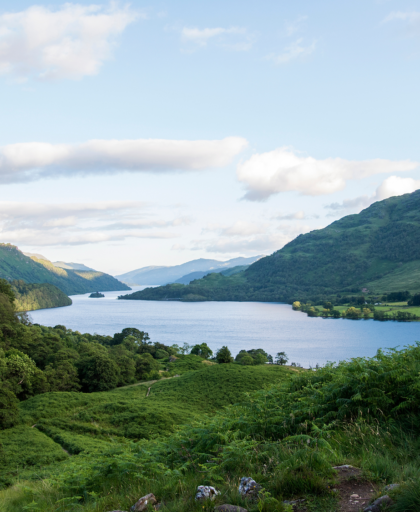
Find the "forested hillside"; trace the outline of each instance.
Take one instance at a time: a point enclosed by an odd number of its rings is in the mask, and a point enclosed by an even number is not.
[[[15,296],[15,307],[18,312],[50,308],[67,306],[72,304],[72,300],[63,292],[54,285],[45,283],[41,284],[27,284],[22,280],[18,281],[12,281],[11,285]]]
[[[9,281],[18,280],[22,280],[28,283],[46,283],[54,285],[67,295],[71,295],[91,292],[96,291],[130,290],[130,288],[113,277],[105,273],[94,271],[84,271],[64,269],[55,266],[50,262],[44,259],[38,259],[36,256],[30,257],[25,256],[17,247],[10,244],[0,244],[0,277]]]
[[[413,293],[420,291],[420,190],[413,193],[377,202],[358,214],[347,216],[322,229],[300,236],[272,255],[261,259],[248,267],[245,271],[230,277],[219,274],[211,274],[186,286],[180,284],[144,290],[120,298],[151,300],[173,299],[190,300],[291,301],[338,294],[359,293],[365,288],[371,293],[383,293],[402,290],[407,290]]]

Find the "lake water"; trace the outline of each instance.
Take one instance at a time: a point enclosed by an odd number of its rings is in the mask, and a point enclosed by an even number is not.
[[[299,362],[303,367],[362,356],[374,356],[378,348],[389,348],[411,344],[420,339],[420,323],[381,322],[370,320],[358,320],[311,318],[304,313],[294,312],[289,305],[274,303],[242,302],[201,302],[193,303],[173,301],[124,301],[115,299],[124,292],[105,292],[105,298],[93,299],[88,294],[72,296],[73,306],[30,312],[33,322],[49,326],[60,324],[83,333],[112,335],[126,327],[135,327],[149,333],[151,340],[170,345],[175,343],[181,346],[185,341],[191,345],[206,342],[213,351],[226,344],[234,356],[242,349],[261,348],[274,356],[277,352],[286,351],[290,361]],[[145,287],[133,287],[134,291]]]

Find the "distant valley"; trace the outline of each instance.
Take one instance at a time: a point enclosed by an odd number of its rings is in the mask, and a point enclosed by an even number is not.
[[[66,296],[100,291],[118,291],[131,290],[128,286],[108,274],[90,269],[81,264],[57,262],[67,267],[57,266],[40,254],[23,253],[16,246],[9,244],[0,244],[0,278],[11,282],[17,299],[16,306],[19,311],[63,306],[71,304],[71,300]]]

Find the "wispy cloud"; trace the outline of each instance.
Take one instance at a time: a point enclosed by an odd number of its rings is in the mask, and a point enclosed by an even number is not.
[[[214,236],[193,241],[192,250],[204,250],[210,253],[241,254],[243,255],[268,254],[283,247],[287,243],[300,234],[308,232],[311,229],[307,226],[289,224],[285,224],[274,227],[268,223],[258,223],[242,221],[238,221],[231,225],[210,224],[203,231],[204,234],[213,233],[218,236]]]
[[[192,219],[188,217],[182,217],[166,219],[158,218],[150,212],[147,203],[132,201],[107,201],[103,202],[56,204],[49,204],[10,202],[0,202],[0,240],[19,244],[37,246],[52,246],[79,245],[111,241],[120,241],[130,238],[146,238],[161,239],[174,238],[178,236],[174,228],[191,223]]]
[[[293,21],[289,21],[285,23],[285,34],[288,38],[289,37],[293,35],[297,32],[301,31],[305,22],[308,18],[308,16],[301,16],[299,17]]]
[[[324,195],[333,193],[343,189],[348,180],[362,179],[372,175],[383,173],[388,174],[413,170],[418,167],[420,163],[407,160],[395,161],[380,159],[361,161],[351,161],[338,158],[330,158],[319,160],[312,157],[301,156],[289,148],[285,147],[270,152],[254,155],[246,161],[239,164],[237,168],[237,179],[244,184],[247,190],[244,199],[255,201],[263,201],[275,194],[290,191],[295,191],[305,195]]]
[[[313,219],[317,219],[320,217],[317,215],[308,215],[302,210],[296,212],[285,214],[286,213],[281,213],[272,217],[272,219],[281,220],[304,220]]]
[[[130,140],[94,140],[81,144],[51,144],[38,142],[11,144],[0,148],[0,183],[28,182],[46,178],[80,175],[114,174],[125,171],[130,172],[146,172],[193,171],[227,166],[247,145],[247,141],[239,137],[229,137],[222,140],[200,140],[196,141],[148,139]]]
[[[310,44],[305,44],[303,38],[300,38],[285,47],[282,52],[278,54],[274,53],[269,54],[266,58],[271,61],[278,65],[286,64],[293,60],[311,55],[315,51],[316,45],[316,41],[314,41]]]
[[[223,27],[205,28],[200,29],[196,28],[184,27],[181,31],[181,38],[184,43],[192,45],[196,47],[205,47],[210,43],[235,51],[246,51],[251,48],[255,40],[255,36],[249,33],[246,28],[240,27],[221,28]]]
[[[0,15],[0,73],[14,76],[22,81],[32,77],[38,80],[52,80],[69,79],[76,80],[86,76],[96,75],[104,62],[112,57],[117,38],[129,24],[142,16],[139,12],[132,10],[129,6],[119,7],[114,2],[107,7],[96,5],[84,5],[67,3],[58,9],[53,10],[42,6],[33,6],[18,12],[8,12]]]

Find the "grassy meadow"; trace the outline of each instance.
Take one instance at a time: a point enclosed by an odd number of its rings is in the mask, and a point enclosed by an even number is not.
[[[420,395],[420,344],[399,351],[380,352],[373,358],[360,358],[311,371],[274,365],[244,366],[235,363],[208,365],[153,384],[148,397],[146,384],[99,393],[47,393],[27,400],[20,405],[21,425],[1,432],[3,489],[0,493],[0,507],[6,512],[19,510],[104,512],[110,510],[128,510],[140,497],[152,491],[168,512],[213,510],[214,505],[229,503],[242,506],[251,512],[291,510],[284,500],[305,499],[306,510],[332,512],[339,507],[339,494],[333,491],[337,485],[337,472],[331,467],[346,463],[361,468],[361,478],[371,482],[375,498],[383,494],[386,484],[397,483],[401,486],[389,492],[394,501],[393,510],[397,512],[418,510],[420,503],[420,440],[418,430]],[[237,493],[241,476],[252,476],[263,488],[257,501],[246,500]],[[222,493],[211,503],[197,503],[193,499],[197,485],[213,485]]]

